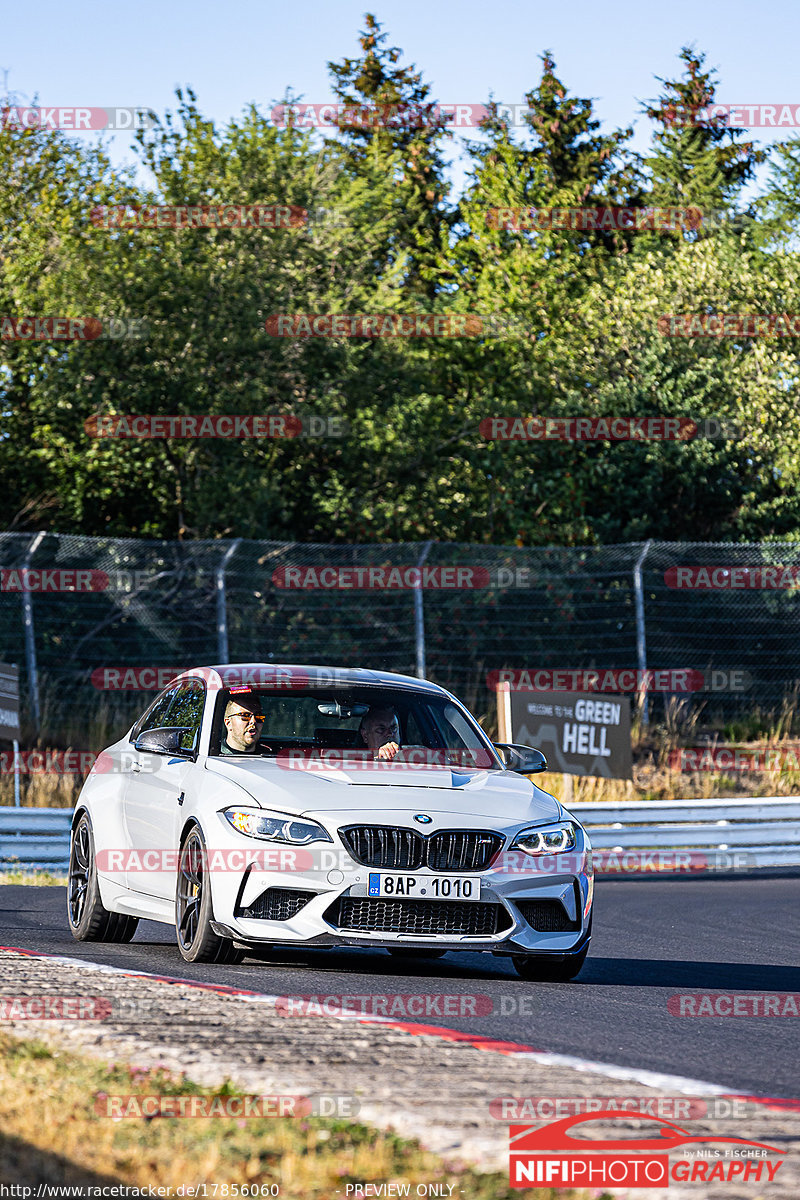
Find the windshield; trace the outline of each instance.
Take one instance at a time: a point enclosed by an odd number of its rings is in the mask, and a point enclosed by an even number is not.
[[[380,761],[388,765],[443,766],[485,769],[503,769],[486,735],[467,713],[445,696],[404,689],[321,685],[288,691],[284,688],[254,688],[226,690],[221,694],[217,737],[212,739],[211,754],[250,753],[277,757],[292,751],[330,763]]]

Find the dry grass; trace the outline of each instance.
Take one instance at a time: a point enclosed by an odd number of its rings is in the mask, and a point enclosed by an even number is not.
[[[281,1200],[321,1200],[344,1195],[347,1183],[408,1183],[413,1196],[418,1183],[448,1183],[454,1185],[452,1195],[475,1200],[507,1200],[526,1196],[546,1200],[577,1195],[562,1190],[510,1190],[506,1173],[479,1174],[459,1163],[446,1163],[417,1144],[355,1122],[309,1118],[194,1118],[114,1119],[94,1114],[97,1095],[151,1094],[229,1096],[242,1094],[227,1085],[219,1089],[202,1088],[159,1069],[149,1071],[121,1065],[108,1066],[31,1041],[21,1042],[0,1033],[0,1180],[29,1185],[47,1184],[156,1186],[207,1185],[211,1197],[213,1184],[279,1185]]]
[[[573,776],[546,773],[543,785],[567,805],[571,803],[705,799],[797,795],[800,790],[800,771],[775,769],[749,772],[680,772],[670,767],[672,752],[687,746],[732,746],[753,754],[778,747],[797,747],[797,735],[800,730],[800,706],[795,698],[786,699],[777,712],[754,711],[748,718],[716,728],[709,724],[703,725],[703,708],[674,697],[667,703],[664,722],[644,727],[637,712],[632,719],[633,780],[620,780]]]
[[[82,786],[83,780],[82,776],[39,772],[28,775],[20,774],[20,792],[21,804],[26,807],[38,807],[69,808],[73,807]],[[14,805],[14,782],[13,775],[2,775],[0,779],[0,805]]]
[[[30,870],[0,869],[0,886],[7,884],[35,886],[66,886],[68,881],[67,873],[60,874],[45,870]]]

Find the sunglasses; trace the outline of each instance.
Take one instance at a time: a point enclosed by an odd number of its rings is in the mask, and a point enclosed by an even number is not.
[[[243,712],[239,713],[235,713],[230,716],[244,720],[248,725],[252,719],[256,722],[262,722],[266,719],[264,715]]]

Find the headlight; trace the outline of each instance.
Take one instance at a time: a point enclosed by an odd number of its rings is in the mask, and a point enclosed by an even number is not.
[[[327,833],[318,823],[290,818],[269,816],[254,810],[232,808],[224,810],[224,815],[232,826],[239,832],[247,836],[297,845],[305,844],[316,841],[333,841]]]
[[[564,822],[556,824],[522,831],[516,837],[510,849],[518,849],[530,855],[543,855],[560,853],[574,849],[576,842],[576,830],[573,822]]]

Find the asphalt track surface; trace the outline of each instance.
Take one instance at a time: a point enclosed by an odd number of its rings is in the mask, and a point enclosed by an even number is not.
[[[437,961],[395,958],[380,950],[269,950],[236,966],[188,965],[179,956],[172,931],[167,925],[142,920],[130,945],[74,942],[66,925],[64,888],[5,885],[0,888],[0,945],[93,961],[127,969],[281,995],[346,996],[435,993],[492,996],[493,1008],[489,1016],[424,1016],[424,1024],[450,1027],[561,1054],[715,1083],[737,1093],[796,1098],[800,1092],[797,1074],[798,1017],[682,1017],[670,1015],[666,1001],[677,993],[800,993],[800,878],[725,878],[599,880],[596,887],[594,930],[589,957],[578,979],[568,984],[531,984],[518,978],[509,960],[481,954],[450,954]]]

